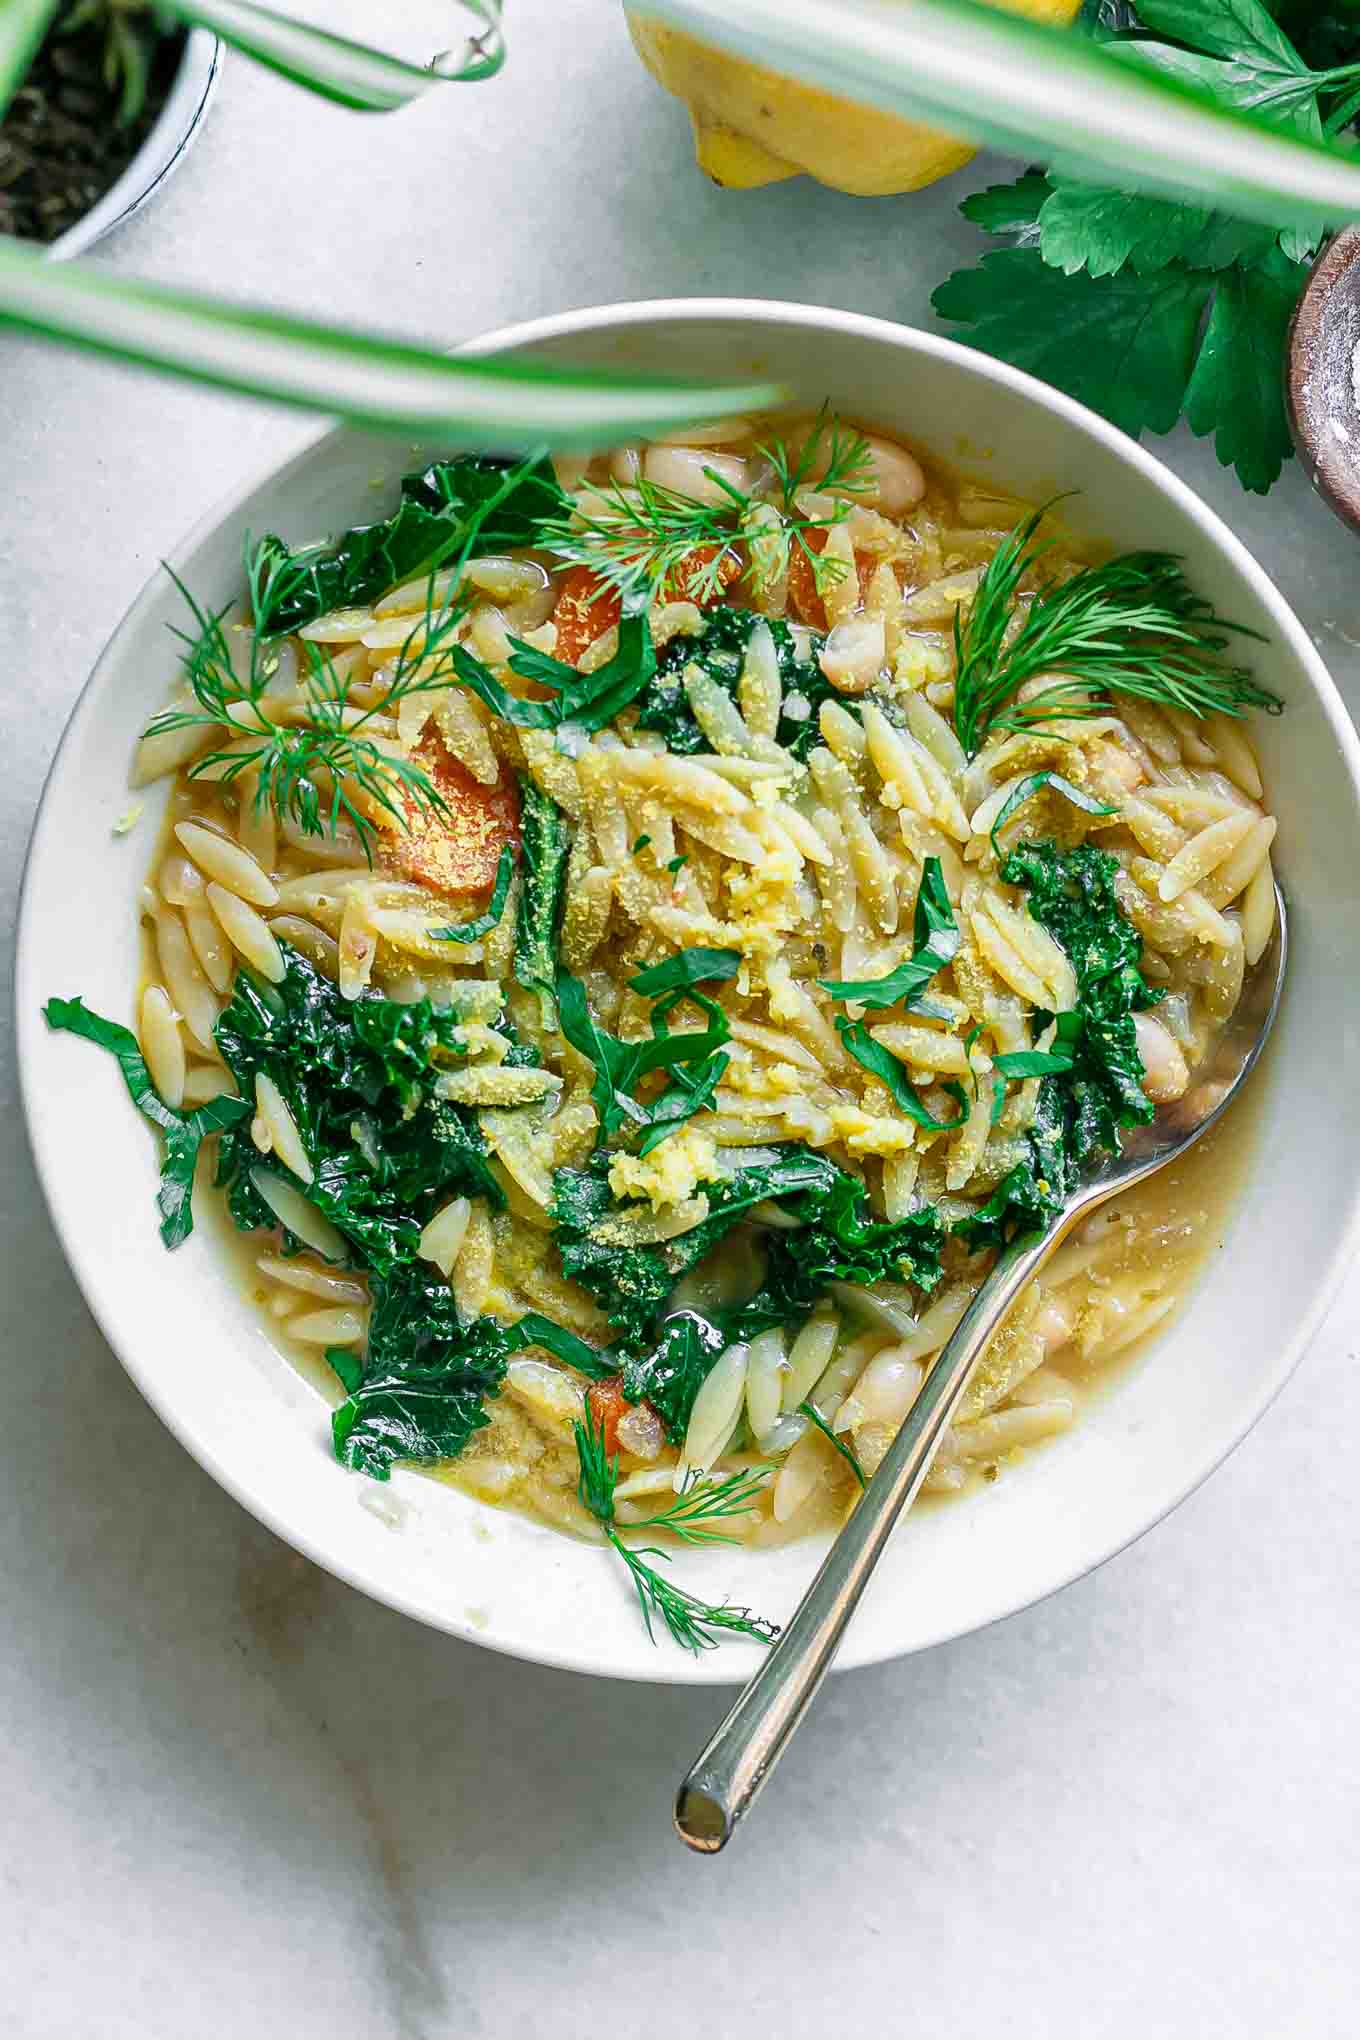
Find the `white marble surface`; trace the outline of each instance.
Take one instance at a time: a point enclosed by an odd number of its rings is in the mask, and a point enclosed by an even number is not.
[[[246,1517],[181,1451],[130,1387],[86,1314],[39,1203],[5,1067],[0,1470],[0,2031],[19,2040],[238,2040],[690,2033],[936,2031],[1110,2040],[1351,2035],[1357,1990],[1357,1459],[1360,1281],[1352,1280],[1290,1389],[1220,1475],[1134,1550],[1049,1604],[952,1647],[833,1683],[741,1843],[715,1864],[689,1858],[668,1833],[669,1794],[721,1696],[603,1685],[518,1665],[423,1631],[319,1573]],[[928,323],[928,290],[975,242],[953,209],[966,181],[906,200],[851,201],[800,183],[742,196],[711,191],[690,165],[684,120],[637,69],[610,1],[514,0],[512,66],[494,86],[455,90],[396,119],[368,121],[317,105],[232,63],[203,141],[162,199],[101,253],[109,267],[365,318],[442,342],[560,306],[695,291],[801,297]],[[0,833],[8,920],[34,805],[62,721],[100,645],[162,551],[228,487],[294,441],[298,420],[8,340],[0,344],[0,596],[8,704]],[[1263,558],[1360,704],[1360,554],[1293,473],[1267,502],[1244,498],[1201,445],[1182,437],[1165,450]],[[448,17],[432,0],[408,0],[413,46],[436,47]],[[374,10],[350,0],[327,17],[357,28]]]

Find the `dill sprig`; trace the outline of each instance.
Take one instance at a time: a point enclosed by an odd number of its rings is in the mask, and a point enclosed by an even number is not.
[[[777,1626],[736,1605],[707,1603],[665,1577],[648,1560],[669,1560],[670,1554],[656,1546],[631,1547],[620,1535],[614,1515],[619,1456],[607,1453],[603,1425],[597,1425],[588,1399],[581,1420],[573,1426],[579,1466],[578,1495],[583,1505],[600,1524],[606,1538],[629,1571],[650,1639],[656,1641],[654,1622],[659,1619],[678,1644],[693,1651],[715,1647],[725,1633],[738,1633],[769,1643],[778,1633]],[[704,1545],[735,1541],[716,1525],[726,1518],[750,1512],[762,1485],[761,1473],[746,1470],[716,1482],[694,1482],[664,1511],[633,1527],[640,1529],[665,1529],[687,1544]]]
[[[411,805],[420,813],[446,815],[448,807],[423,768],[373,731],[373,723],[410,695],[440,691],[456,682],[447,655],[463,610],[455,599],[436,606],[432,573],[425,609],[403,641],[380,697],[364,708],[352,703],[349,676],[341,674],[327,648],[310,640],[299,640],[303,669],[299,676],[302,722],[274,720],[281,707],[297,713],[297,701],[268,693],[279,655],[266,643],[270,622],[291,582],[297,562],[280,563],[265,545],[253,548],[247,539],[245,566],[253,623],[245,672],[236,672],[223,622],[225,612],[207,613],[177,575],[171,573],[194,618],[195,633],[175,631],[187,648],[181,662],[197,707],[161,711],[147,727],[149,736],[198,725],[234,732],[230,741],[201,755],[188,767],[188,777],[210,777],[229,786],[253,774],[255,807],[270,806],[281,819],[291,817],[307,835],[335,835],[346,821],[353,827],[371,864],[374,837],[373,806],[402,823]]]
[[[447,816],[448,807],[426,771],[373,727],[411,695],[436,693],[462,683],[455,640],[469,601],[461,589],[462,572],[485,523],[543,456],[538,451],[507,471],[499,487],[449,535],[428,562],[424,609],[416,615],[376,699],[359,706],[326,646],[298,637],[300,701],[269,690],[280,661],[276,640],[289,634],[277,619],[288,611],[314,565],[315,546],[291,555],[278,540],[244,541],[244,569],[250,618],[244,670],[238,670],[224,625],[227,609],[212,613],[201,605],[173,569],[166,567],[192,615],[193,631],[172,629],[182,645],[181,665],[196,706],[160,711],[147,726],[148,737],[199,725],[220,728],[226,741],[193,761],[188,777],[209,777],[229,785],[255,775],[254,805],[293,820],[307,835],[335,835],[347,821],[372,865],[375,807],[403,826],[409,814]],[[453,559],[445,593],[436,595],[436,576]]]
[[[811,483],[814,466],[823,468],[814,485],[821,491],[859,494],[868,489],[873,474],[869,444],[864,435],[848,428],[830,410],[828,402],[823,401],[813,428],[791,461],[788,448],[779,442],[763,443],[757,449],[773,469],[780,488],[782,506],[786,513],[793,513],[796,490]]]
[[[539,525],[539,543],[565,563],[587,567],[602,584],[624,593],[643,584],[657,600],[678,590],[701,605],[718,598],[733,577],[729,562],[746,572],[751,548],[760,563],[761,580],[774,581],[786,572],[795,545],[807,556],[819,594],[843,577],[843,563],[811,547],[808,534],[842,523],[853,504],[845,499],[823,514],[799,512],[794,498],[817,464],[826,469],[816,485],[821,492],[851,494],[867,486],[869,467],[868,441],[830,416],[825,405],[814,428],[793,459],[782,445],[759,445],[755,451],[769,464],[774,495],[742,492],[714,466],[702,470],[723,499],[711,504],[640,475],[635,482],[591,484],[587,502]]]
[[[1283,704],[1245,669],[1222,660],[1231,633],[1260,639],[1260,633],[1222,618],[1189,585],[1177,555],[1150,550],[1132,551],[1035,594],[1026,608],[1018,600],[1021,583],[1054,543],[1034,537],[1051,504],[1042,506],[1008,536],[984,569],[971,603],[955,612],[955,730],[968,756],[974,756],[991,730],[1029,731],[1057,719],[1100,712],[1108,695],[1123,694],[1202,717],[1216,712],[1237,718],[1253,707],[1279,713]],[[1052,679],[1019,702],[1014,696],[1027,682],[1050,674]]]

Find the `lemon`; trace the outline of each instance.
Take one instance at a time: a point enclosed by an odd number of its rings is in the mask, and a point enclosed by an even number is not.
[[[657,22],[643,11],[629,10],[630,31],[641,58],[656,79],[688,106],[694,128],[698,163],[716,184],[745,189],[804,173],[836,189],[863,196],[918,190],[969,162],[974,147],[929,127],[856,104],[730,54]],[[1044,23],[1067,23],[1077,12],[1081,0],[989,0],[991,4]]]

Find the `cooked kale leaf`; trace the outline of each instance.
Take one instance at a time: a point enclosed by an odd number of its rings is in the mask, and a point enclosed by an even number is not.
[[[288,950],[283,983],[269,986],[243,967],[215,1031],[217,1044],[244,1097],[253,1097],[256,1076],[263,1072],[277,1085],[294,1118],[315,1174],[311,1185],[294,1184],[338,1229],[379,1275],[414,1256],[421,1229],[439,1203],[458,1193],[488,1197],[498,1207],[504,1202],[474,1117],[436,1094],[437,1061],[458,1058],[457,1016],[422,1000],[406,1006],[371,994],[350,1001],[295,951]],[[235,1223],[247,1227],[275,1223],[249,1184],[251,1171],[280,1166],[258,1154],[247,1130],[237,1125],[222,1140],[219,1170]]]
[[[765,1279],[761,1288],[740,1313],[742,1333],[752,1334],[759,1313],[766,1323],[785,1323],[813,1308],[832,1280],[862,1285],[882,1280],[908,1281],[929,1292],[940,1282],[944,1228],[934,1208],[925,1206],[895,1221],[874,1217],[863,1182],[822,1157],[808,1157],[822,1166],[818,1182],[797,1194],[781,1199],[781,1207],[802,1222],[799,1231],[779,1230],[768,1235]]]
[[[334,544],[291,549],[273,534],[260,542],[280,565],[291,560],[295,569],[286,594],[272,607],[268,635],[287,634],[333,609],[368,603],[399,583],[412,579],[456,553],[480,515],[477,543],[487,549],[532,544],[538,520],[561,512],[563,499],[547,456],[530,466],[504,500],[488,511],[514,463],[487,456],[463,455],[403,478],[399,508],[382,522],[349,530]]]
[[[1156,1003],[1160,995],[1148,986],[1138,967],[1142,941],[1119,907],[1114,884],[1118,867],[1112,856],[1090,845],[1064,851],[1052,842],[1021,842],[1000,869],[1004,881],[1026,888],[1029,912],[1065,949],[1078,979],[1075,1016],[1059,1016],[1060,1031],[1072,1068],[1042,1078],[1033,1122],[1026,1136],[1027,1153],[978,1212],[958,1227],[974,1245],[999,1244],[1017,1232],[1049,1224],[1088,1164],[1101,1153],[1118,1152],[1119,1129],[1149,1122],[1155,1110],[1144,1091],[1133,1014]]]
[[[336,1456],[353,1468],[385,1481],[395,1460],[426,1464],[458,1455],[474,1431],[486,1425],[484,1399],[501,1384],[510,1347],[506,1332],[491,1319],[461,1323],[449,1285],[432,1267],[419,1263],[369,1273],[372,1308],[363,1376],[331,1418]]]
[[[621,1335],[621,1345],[636,1355],[647,1350],[656,1318],[677,1282],[723,1239],[751,1208],[771,1200],[797,1227],[770,1229],[766,1236],[766,1273],[758,1295],[722,1320],[728,1336],[749,1336],[763,1326],[784,1323],[811,1308],[832,1280],[866,1284],[880,1279],[909,1280],[928,1290],[939,1280],[943,1227],[933,1210],[923,1209],[895,1222],[872,1216],[864,1183],[827,1159],[804,1148],[790,1147],[775,1161],[738,1170],[727,1180],[707,1186],[710,1214],[690,1231],[662,1244],[641,1247],[611,1238],[608,1221],[631,1209],[613,1202],[608,1185],[609,1154],[598,1151],[585,1170],[560,1169],[555,1176],[557,1241],[565,1271],[591,1293]]]
[[[706,618],[702,635],[676,635],[657,655],[656,673],[640,699],[639,728],[661,732],[671,753],[690,755],[710,748],[691,710],[682,676],[690,663],[695,663],[734,699],[750,637],[757,623],[766,622],[773,637],[785,699],[776,740],[802,761],[819,740],[817,713],[824,700],[841,698],[823,675],[817,661],[825,636],[809,631],[798,638],[786,622],[725,606],[716,607]],[[807,704],[803,716],[788,713],[788,696]]]
[[[728,1342],[723,1330],[695,1311],[679,1311],[665,1320],[655,1347],[647,1355],[626,1357],[622,1371],[622,1392],[629,1402],[649,1401],[661,1418],[670,1439],[677,1444],[683,1440],[698,1391]]]

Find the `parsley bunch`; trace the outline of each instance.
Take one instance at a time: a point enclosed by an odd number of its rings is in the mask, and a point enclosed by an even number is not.
[[[1013,240],[945,280],[931,300],[941,316],[964,327],[971,345],[1023,368],[1085,403],[1133,435],[1169,432],[1182,416],[1199,436],[1212,437],[1221,463],[1234,467],[1247,490],[1267,493],[1291,452],[1280,368],[1289,322],[1325,223],[1280,232],[1192,204],[1086,183],[1064,172],[1031,170],[1010,185],[992,187],[963,202],[964,215],[989,233]],[[1100,0],[1091,29],[1108,50],[1135,68],[1192,84],[1230,108],[1250,111],[1312,140],[1339,134],[1360,112],[1360,19],[1297,5],[1286,16],[1303,52],[1262,0],[1138,0],[1137,8]]]

